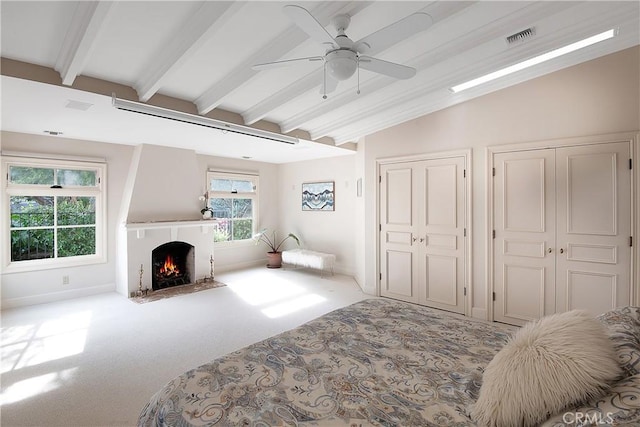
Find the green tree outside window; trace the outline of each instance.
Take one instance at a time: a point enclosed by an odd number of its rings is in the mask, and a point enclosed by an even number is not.
[[[42,195],[25,194],[9,196],[10,214],[10,225],[11,261],[20,261],[88,255],[96,254],[96,206],[97,200],[95,196],[63,195]],[[50,187],[53,194],[69,187],[95,187],[97,183],[97,170],[19,166],[11,165],[8,176],[10,183],[28,193],[31,186]]]

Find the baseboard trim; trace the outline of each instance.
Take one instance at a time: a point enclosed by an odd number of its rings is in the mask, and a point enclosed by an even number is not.
[[[334,267],[334,271],[335,273],[352,277],[356,276],[355,275],[355,273],[353,269],[348,266],[343,266],[338,264]]]
[[[257,267],[263,265],[261,266],[266,266],[267,262],[267,258],[264,259],[247,261],[239,263],[230,264],[226,264],[223,266],[216,266],[215,269],[214,275],[218,273],[229,272],[240,270],[247,268]]]
[[[7,309],[40,304],[66,300],[94,295],[103,293],[116,292],[116,287],[114,283],[96,286],[81,288],[30,296],[16,298],[2,299],[1,304],[1,309]]]
[[[488,320],[490,321],[492,319],[488,319],[488,313],[486,309],[484,308],[477,308],[473,307],[472,310],[471,315],[472,317],[477,319]]]

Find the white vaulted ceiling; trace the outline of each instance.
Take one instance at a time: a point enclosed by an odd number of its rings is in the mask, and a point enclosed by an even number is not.
[[[44,129],[60,127],[66,137],[127,144],[152,143],[192,148],[204,153],[232,157],[244,156],[277,163],[350,153],[355,143],[368,134],[529,79],[640,44],[640,3],[636,1],[541,1],[537,2],[517,1],[415,1],[291,2],[269,1],[230,2],[212,1],[97,1],[1,1],[1,58],[42,67],[58,74],[60,82],[38,82],[36,77],[2,72],[2,130],[41,134]],[[355,41],[415,12],[426,12],[433,18],[433,26],[380,52],[372,45],[371,56],[417,68],[417,74],[409,80],[398,80],[364,70],[338,85],[338,89],[325,100],[320,92],[324,72],[321,61],[256,72],[251,65],[272,61],[323,55],[326,49],[293,24],[283,10],[285,4],[297,4],[309,10],[332,35],[337,34],[329,22],[335,14],[348,13],[352,20],[345,34]],[[154,104],[162,96],[187,101],[196,114],[231,117],[239,124],[267,128],[301,137],[307,141],[296,147],[282,147],[260,141],[209,134],[180,123],[160,123],[164,119],[146,118],[110,108],[110,97],[77,84],[80,78],[92,78],[112,84],[117,97],[125,86],[137,101]],[[449,90],[451,86],[612,28],[618,32],[614,38],[456,95]],[[505,37],[531,27],[535,35],[523,41],[508,45]],[[70,99],[95,105],[83,117],[77,109],[65,107]]]

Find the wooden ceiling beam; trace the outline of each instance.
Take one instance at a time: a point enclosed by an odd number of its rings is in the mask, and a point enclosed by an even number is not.
[[[194,57],[204,43],[213,37],[228,20],[245,6],[246,2],[227,2],[207,1],[193,14],[183,27],[176,32],[168,46],[162,46],[162,50],[155,56],[153,61],[145,67],[146,72],[134,86],[142,103],[148,101],[162,86],[166,80],[188,60]]]
[[[71,86],[78,75],[82,73],[83,69],[95,46],[95,43],[110,16],[112,15],[112,11],[115,6],[115,2],[108,1],[86,2],[82,1],[77,3],[76,9],[69,28],[68,29],[54,68],[59,72],[62,79],[62,83],[67,86]]]

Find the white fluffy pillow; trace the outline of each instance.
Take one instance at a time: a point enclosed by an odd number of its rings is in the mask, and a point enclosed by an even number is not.
[[[585,311],[574,310],[569,312],[548,316],[523,326],[486,367],[478,401],[473,408],[472,417],[479,425],[497,427],[534,426],[563,409],[601,394],[621,372],[612,343],[608,338],[604,326]]]

